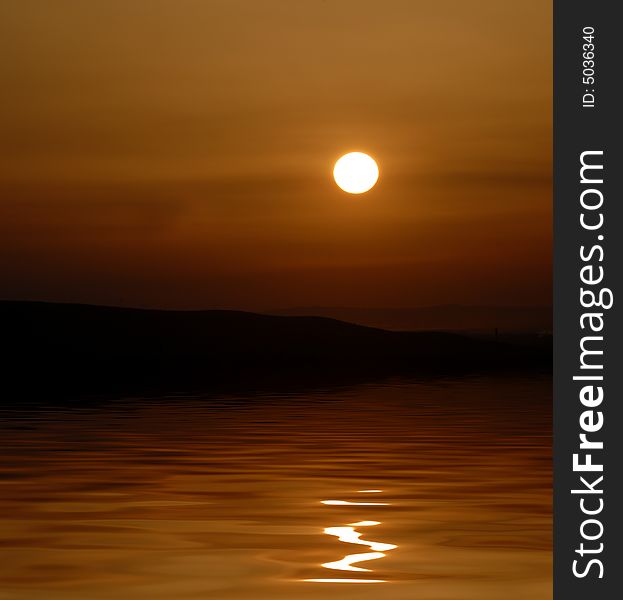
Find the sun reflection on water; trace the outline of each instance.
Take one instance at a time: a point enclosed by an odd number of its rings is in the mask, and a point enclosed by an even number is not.
[[[342,506],[387,506],[389,503],[373,502],[354,502],[338,500],[325,500],[320,503],[327,505]]]
[[[346,526],[328,527],[323,530],[325,534],[335,536],[341,542],[369,547],[372,552],[364,552],[346,555],[342,559],[321,564],[323,568],[342,571],[359,572],[371,572],[371,569],[353,566],[354,564],[383,558],[386,556],[385,552],[395,549],[397,545],[382,542],[372,541],[362,539],[362,534],[356,528],[377,526],[382,523],[378,521],[368,520],[347,524]],[[323,578],[318,579],[305,579],[306,582],[325,583],[382,583],[387,581],[382,579]],[[373,502],[354,502],[338,500],[322,500],[321,504],[337,506],[387,506],[391,503]],[[380,493],[384,490],[359,490],[359,493]]]

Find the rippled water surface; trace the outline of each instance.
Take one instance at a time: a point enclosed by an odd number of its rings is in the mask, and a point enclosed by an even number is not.
[[[418,382],[404,381],[301,393],[243,396],[183,395],[160,398],[124,398],[66,406],[3,409],[1,417],[2,441],[0,598],[4,600],[213,599],[338,600],[377,598],[388,600],[538,600],[551,598],[551,461],[551,391],[549,379],[485,378]]]

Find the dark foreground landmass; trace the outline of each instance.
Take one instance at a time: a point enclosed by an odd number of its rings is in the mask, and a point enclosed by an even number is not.
[[[342,379],[358,380],[395,375],[414,375],[427,373],[452,374],[471,372],[522,371],[549,371],[551,367],[551,338],[535,337],[529,342],[515,343],[511,340],[481,339],[452,333],[387,331],[322,317],[271,316],[235,311],[166,311],[104,307],[87,305],[0,301],[0,318],[5,355],[5,380],[24,388],[86,388],[100,391],[126,385],[134,388],[188,385],[209,385],[266,380],[292,381]]]

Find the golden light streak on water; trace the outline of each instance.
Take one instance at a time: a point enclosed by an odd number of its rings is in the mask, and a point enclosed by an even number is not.
[[[344,527],[330,527],[324,529],[324,533],[338,537],[339,541],[347,543],[369,546],[371,550],[380,552],[395,549],[396,545],[379,542],[368,541],[360,539],[362,534],[356,530],[353,526],[348,526]]]
[[[371,569],[352,566],[357,563],[384,558],[386,556],[385,552],[395,549],[398,545],[361,539],[362,533],[355,528],[362,527],[371,527],[381,524],[381,521],[365,520],[342,526],[324,528],[324,534],[336,536],[339,541],[350,544],[368,546],[372,552],[350,554],[337,561],[326,562],[320,565],[324,568],[343,571],[371,572]],[[342,579],[305,579],[306,582],[325,583],[379,583],[386,582],[386,580]],[[352,502],[337,500],[323,500],[322,504],[338,506],[362,505],[367,506],[386,506],[390,503],[372,503]],[[383,490],[359,490],[363,493],[379,493]]]
[[[339,579],[324,579],[321,578],[317,579],[308,579],[302,580],[306,582],[325,583],[361,583],[365,584],[374,583],[386,583],[386,580],[364,579],[345,579],[347,578]]]
[[[322,566],[329,569],[332,569],[348,571],[369,572],[372,570],[364,568],[351,566],[356,563],[382,558],[386,556],[384,553],[378,552],[373,552],[369,553],[362,553],[349,555],[338,561],[323,563]]]
[[[325,583],[361,583],[365,584],[372,583],[383,583],[387,582],[386,580],[364,579],[345,579],[347,578],[339,579],[308,579],[302,580],[306,582]]]
[[[363,502],[355,502],[336,500],[325,500],[320,502],[325,505],[344,506],[385,506],[390,505],[387,503]]]

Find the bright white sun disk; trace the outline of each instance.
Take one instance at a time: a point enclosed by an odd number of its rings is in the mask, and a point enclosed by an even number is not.
[[[369,191],[377,182],[379,175],[379,169],[376,162],[369,155],[359,152],[351,152],[343,156],[336,162],[333,172],[334,178],[338,186],[343,190],[352,194],[360,194]]]

